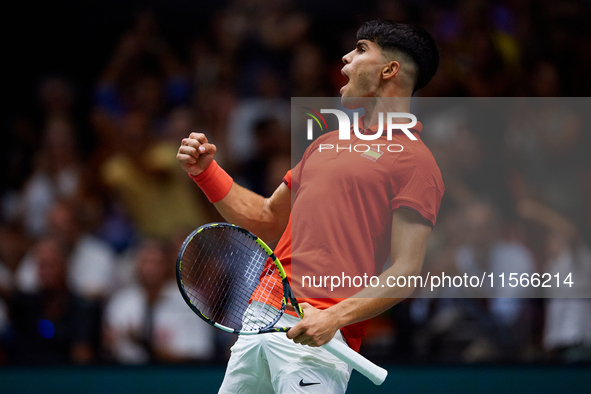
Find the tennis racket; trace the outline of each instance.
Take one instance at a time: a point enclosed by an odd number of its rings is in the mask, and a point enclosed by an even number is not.
[[[188,236],[179,251],[176,267],[176,277],[178,286],[185,301],[196,314],[208,323],[227,332],[243,335],[250,335],[277,332],[287,332],[291,327],[274,327],[284,313],[289,299],[299,317],[303,318],[303,312],[294,296],[282,265],[273,252],[261,239],[241,227],[226,223],[212,223],[200,227]],[[322,346],[328,351],[364,375],[377,385],[382,384],[387,375],[387,371],[371,362],[340,341],[334,340]],[[269,257],[274,264],[266,264]]]

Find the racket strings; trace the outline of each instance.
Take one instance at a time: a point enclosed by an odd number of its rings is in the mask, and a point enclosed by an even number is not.
[[[211,305],[221,305],[228,292],[220,291],[216,291],[216,287],[223,289],[229,285],[227,276],[226,276],[223,265],[215,263],[213,259],[215,251],[214,247],[217,234],[211,234],[213,242],[203,242],[188,245],[184,255],[187,261],[208,261],[204,266],[205,269],[199,270],[197,265],[193,264],[188,275],[188,283],[186,289],[193,303],[197,302],[198,309],[200,304],[206,300]],[[219,319],[219,316],[213,317],[212,310],[208,316],[214,319]],[[226,245],[220,244],[221,249]],[[195,255],[196,251],[199,254]]]
[[[212,227],[196,235],[186,246],[182,255],[181,276],[183,289],[195,307],[212,321],[231,329],[243,331],[256,331],[272,323],[278,318],[283,296],[283,286],[278,272],[274,265],[265,266],[269,256],[254,239],[241,231],[226,227]],[[249,318],[243,319],[248,308]]]
[[[204,233],[208,238],[201,239],[200,243],[194,245],[194,249],[199,251],[195,261],[200,262],[202,266],[194,265],[192,270],[196,271],[197,279],[195,288],[207,290],[200,292],[201,298],[197,299],[198,303],[197,307],[212,320],[236,330],[240,324],[243,311],[240,310],[239,303],[234,302],[235,298],[243,298],[247,295],[240,283],[236,283],[238,268],[236,263],[249,257],[248,249],[244,249],[244,243],[239,241],[234,243],[228,242],[236,238],[228,239],[223,234],[216,231],[208,232]],[[250,258],[250,265],[255,262]]]

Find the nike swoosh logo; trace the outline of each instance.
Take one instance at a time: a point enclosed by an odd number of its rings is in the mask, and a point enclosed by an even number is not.
[[[314,385],[320,384],[320,382],[312,383],[305,383],[302,378],[299,383],[299,386],[303,386],[302,387]]]

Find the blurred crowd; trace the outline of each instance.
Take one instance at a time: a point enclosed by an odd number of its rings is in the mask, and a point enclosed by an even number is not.
[[[549,97],[590,95],[591,41],[588,27],[589,3],[580,1],[468,1],[380,0],[364,2],[364,8],[345,10],[347,2],[316,7],[286,0],[235,0],[209,12],[206,23],[179,44],[162,33],[165,21],[149,9],[137,10],[105,61],[100,77],[88,80],[93,97],[79,97],[84,90],[65,75],[48,76],[37,87],[35,103],[8,117],[2,126],[0,199],[0,364],[209,362],[226,360],[232,336],[215,331],[186,308],[174,281],[174,262],[182,241],[196,226],[221,219],[176,161],[177,145],[192,131],[204,132],[218,148],[217,161],[242,185],[262,195],[270,195],[290,167],[290,97],[335,97],[343,83],[341,56],[354,48],[356,28],[366,20],[381,18],[420,24],[430,31],[440,46],[441,66],[431,83],[417,94],[424,97]],[[591,144],[586,111],[573,114],[553,108],[529,115],[540,120],[539,127],[527,127],[516,110],[506,126],[475,127],[448,118],[425,121],[424,139],[435,155],[446,184],[446,192],[424,264],[430,271],[465,272],[479,266],[518,267],[522,272],[568,270],[591,279],[591,166],[587,152]],[[588,299],[486,298],[458,299],[451,293],[444,299],[408,299],[372,322],[363,352],[389,361],[474,362],[591,361],[591,305]],[[568,120],[562,128],[545,127],[561,116]]]

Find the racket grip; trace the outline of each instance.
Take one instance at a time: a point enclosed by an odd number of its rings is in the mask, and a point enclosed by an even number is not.
[[[322,346],[322,347],[335,356],[345,362],[372,381],[376,385],[381,385],[385,380],[388,374],[387,370],[376,365],[355,351],[339,340],[333,340]]]

